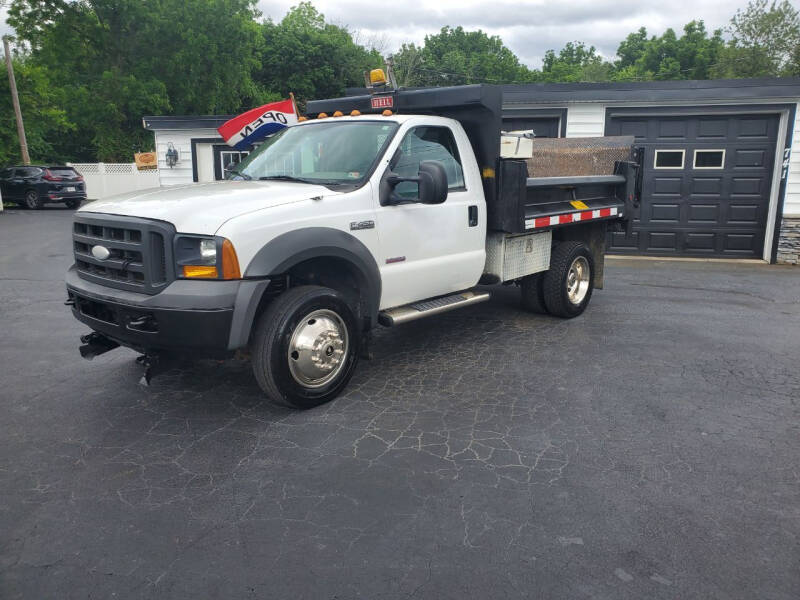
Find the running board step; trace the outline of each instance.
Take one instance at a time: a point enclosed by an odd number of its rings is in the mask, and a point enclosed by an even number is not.
[[[393,326],[429,316],[442,313],[489,300],[490,294],[485,292],[466,291],[450,295],[412,303],[402,306],[380,311],[378,319],[380,324],[386,326]]]

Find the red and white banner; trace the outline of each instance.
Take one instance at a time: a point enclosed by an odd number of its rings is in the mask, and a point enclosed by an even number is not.
[[[238,149],[245,149],[254,142],[262,139],[288,126],[297,122],[297,114],[294,101],[290,99],[268,104],[250,110],[228,121],[218,128],[218,131],[228,145]]]

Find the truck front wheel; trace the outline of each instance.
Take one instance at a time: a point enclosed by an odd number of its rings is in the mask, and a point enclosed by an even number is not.
[[[259,385],[266,395],[280,404],[303,409],[320,405],[334,399],[347,384],[355,369],[359,353],[360,333],[355,315],[342,295],[332,289],[319,286],[300,286],[289,290],[273,300],[257,322],[252,349],[252,368]]]
[[[594,285],[594,261],[590,250],[584,243],[573,241],[564,241],[554,247],[551,254],[550,269],[544,273],[543,282],[543,299],[549,313],[562,318],[572,318],[582,314],[588,304],[591,297]]]

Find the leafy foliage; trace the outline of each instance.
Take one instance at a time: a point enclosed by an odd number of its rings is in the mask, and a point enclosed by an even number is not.
[[[263,25],[262,34],[265,48],[260,67],[255,70],[254,78],[265,88],[269,90],[277,97],[285,98],[293,91],[301,101],[309,99],[342,95],[346,86],[363,86],[363,72],[383,65],[383,57],[375,50],[368,50],[355,43],[351,34],[346,28],[326,23],[323,15],[318,12],[310,2],[302,2],[297,6],[292,8],[279,24],[268,19]]]
[[[31,49],[28,60],[42,67],[63,101],[63,109],[77,134],[59,142],[57,150],[75,160],[130,160],[134,151],[150,148],[153,142],[141,126],[141,115],[173,111],[184,114],[234,112],[266,95],[250,75],[259,64],[262,41],[253,0],[199,0],[189,3],[178,0],[162,0],[157,3],[144,3],[133,0],[84,0],[78,3],[59,0],[12,0],[8,21]]]
[[[687,79],[707,79],[724,46],[721,30],[716,30],[709,36],[703,21],[692,21],[684,26],[683,35],[679,38],[673,29],[668,29],[660,36],[654,36],[648,39],[646,29],[641,27],[637,32],[629,34],[619,47],[617,53],[619,58],[615,64],[612,78],[616,80],[664,80]]]
[[[603,81],[608,80],[611,66],[603,61],[602,57],[598,55],[594,46],[587,46],[582,42],[568,42],[557,55],[553,50],[548,50],[545,55],[540,80],[547,82],[569,82],[592,81]]]
[[[713,75],[723,77],[752,77],[794,75],[800,74],[800,17],[797,10],[787,1],[752,0],[744,10],[738,10],[732,19],[729,29],[731,41],[722,54],[720,64]]]
[[[67,118],[66,112],[60,108],[60,99],[50,84],[45,69],[32,63],[29,57],[16,57],[13,61],[22,112],[28,117],[25,122],[26,136],[30,154],[43,160],[59,160],[61,157],[54,141],[74,134],[75,126]],[[0,165],[21,162],[20,151],[8,80],[4,73],[0,80]]]
[[[404,44],[394,56],[398,84],[406,86],[442,86],[478,83],[514,83],[532,81],[535,77],[502,42],[498,36],[490,36],[482,31],[465,31],[461,26],[453,28],[444,26],[438,34],[426,36],[423,46],[419,47],[413,44]]]

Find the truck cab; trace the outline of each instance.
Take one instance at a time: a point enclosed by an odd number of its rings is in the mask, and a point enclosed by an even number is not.
[[[227,181],[150,190],[89,204],[76,213],[73,234],[75,263],[67,273],[68,302],[77,318],[93,330],[82,339],[81,353],[88,358],[122,345],[141,351],[149,373],[159,356],[174,353],[222,357],[241,350],[250,352],[255,377],[266,395],[278,402],[305,409],[331,400],[346,386],[373,326],[396,324],[483,301],[490,297],[477,283],[519,283],[527,308],[570,317],[583,312],[596,282],[597,236],[607,219],[623,217],[618,207],[613,215],[581,201],[583,217],[563,225],[581,224],[581,218],[599,221],[594,230],[576,228],[558,256],[561,271],[547,279],[555,239],[566,239],[557,222],[536,232],[536,218],[510,218],[508,213],[524,209],[529,195],[518,161],[500,162],[499,88],[469,86],[433,96],[393,91],[393,103],[416,105],[419,110],[370,111],[363,99],[338,99],[309,105],[310,118],[271,137],[230,173]],[[560,182],[544,187],[552,195],[554,189],[588,189],[587,202],[621,203],[632,178],[617,174],[607,181]],[[501,198],[513,207],[500,207]]]

